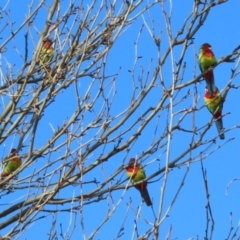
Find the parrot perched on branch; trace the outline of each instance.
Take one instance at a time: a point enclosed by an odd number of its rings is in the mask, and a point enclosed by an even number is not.
[[[213,114],[218,132],[221,140],[225,138],[223,128],[222,113],[223,101],[222,97],[217,88],[216,89],[213,94],[213,97],[211,98],[207,87],[206,86],[204,100],[207,107],[209,111]]]
[[[13,148],[12,150],[11,148],[11,152],[9,156],[4,159],[4,163],[5,161],[6,163],[3,170],[1,174],[1,177],[6,177],[10,174],[16,170],[21,166],[22,162],[20,156],[18,154],[17,150]]]
[[[146,177],[143,167],[138,163],[136,162],[135,158],[131,158],[129,162],[129,165],[126,169],[127,171],[127,175],[130,179],[132,183],[136,183],[145,179]],[[146,202],[147,206],[151,206],[152,204],[147,188],[147,182],[143,182],[134,186],[140,191],[141,195],[145,202]]]
[[[201,46],[199,56],[199,66],[202,73],[208,70],[209,68],[214,66],[217,62],[213,52],[212,53],[211,45],[207,43],[205,43]],[[213,70],[211,70],[204,74],[204,75],[207,85],[210,96],[211,97],[213,97],[214,93],[214,92],[216,89],[215,83]]]
[[[43,45],[41,49],[41,51],[39,57],[40,61],[42,65],[46,65],[45,67],[49,72],[51,69],[48,65],[51,61],[53,57],[54,53],[53,44],[52,40],[48,38],[47,37],[44,41],[43,39]]]

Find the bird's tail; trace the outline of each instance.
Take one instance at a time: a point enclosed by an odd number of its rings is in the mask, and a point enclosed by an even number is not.
[[[140,190],[141,195],[145,202],[146,202],[147,206],[151,206],[152,204],[152,202],[149,195],[147,188],[145,187],[144,189]]]
[[[213,71],[212,70],[210,78],[207,80],[206,81],[208,90],[211,98],[214,97],[214,93],[216,89],[214,77]]]
[[[220,139],[225,139],[224,133],[223,124],[222,118],[218,118],[220,119],[216,120],[216,125],[219,135]]]

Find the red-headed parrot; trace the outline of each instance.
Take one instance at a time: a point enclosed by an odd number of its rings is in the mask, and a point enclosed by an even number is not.
[[[210,94],[207,87],[206,86],[204,100],[207,107],[209,111],[213,114],[220,139],[224,139],[225,138],[223,128],[222,113],[223,101],[222,97],[217,88],[216,89],[212,98],[211,99]]]
[[[136,183],[145,179],[146,177],[145,172],[143,168],[140,164],[136,162],[135,158],[131,158],[129,162],[129,166],[126,168],[127,172],[127,175],[130,179],[132,183]],[[140,191],[141,195],[145,202],[146,202],[147,206],[151,206],[152,204],[147,188],[147,182],[143,182],[134,186]]]
[[[207,43],[205,43],[201,46],[199,56],[199,66],[202,73],[209,69],[210,67],[214,66],[217,62],[213,52],[212,53],[211,45]],[[214,93],[215,89],[216,91],[214,76],[213,70],[210,71],[204,74],[204,77],[206,81],[209,92],[211,97],[213,97]]]
[[[53,57],[54,53],[53,44],[52,40],[48,38],[47,37],[44,41],[43,39],[43,45],[41,49],[41,51],[39,57],[40,61],[42,65],[46,65],[45,68],[49,71],[51,70],[49,66],[48,65],[51,61]]]
[[[17,150],[13,148],[12,150],[11,148],[11,152],[9,156],[4,159],[4,163],[5,161],[6,163],[4,167],[2,174],[1,172],[1,177],[6,177],[10,174],[16,170],[21,166],[22,162],[20,156],[18,154]]]

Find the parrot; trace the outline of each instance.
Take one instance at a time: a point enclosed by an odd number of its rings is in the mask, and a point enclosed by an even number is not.
[[[52,59],[54,54],[54,50],[52,46],[53,44],[52,40],[49,38],[45,38],[47,39],[43,40],[43,45],[41,49],[40,56],[39,54],[40,61],[42,65],[46,65],[50,63]],[[45,66],[48,71],[49,71],[52,69],[48,66]]]
[[[199,67],[202,73],[206,71],[217,63],[215,56],[211,49],[211,45],[207,43],[205,43],[200,47],[200,51],[198,59],[199,61]],[[212,98],[216,89],[215,83],[213,70],[210,71],[204,74],[204,78],[205,78],[210,96]]]
[[[5,161],[6,163],[2,172],[1,175],[2,179],[4,177],[6,177],[10,174],[16,170],[21,166],[22,162],[20,156],[19,156],[17,151],[14,147],[13,149],[11,149],[10,155],[4,159],[4,163]]]
[[[134,183],[144,180],[146,177],[145,172],[143,168],[140,164],[136,162],[135,158],[131,158],[128,166],[126,169],[128,178],[130,178],[131,182]],[[152,204],[147,188],[147,182],[143,182],[134,186],[139,190],[141,195],[145,202],[146,202],[147,206],[151,206]]]
[[[217,86],[214,92],[213,98],[210,97],[210,94],[207,87],[205,89],[205,93],[204,100],[207,107],[209,111],[213,114],[220,139],[224,139],[225,138],[223,130],[222,111],[223,104],[223,100],[221,95],[219,92]]]

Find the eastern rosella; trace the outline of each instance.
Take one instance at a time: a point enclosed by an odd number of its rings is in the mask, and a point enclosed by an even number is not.
[[[40,55],[39,56],[40,62],[42,65],[46,65],[45,67],[49,72],[50,68],[48,65],[51,61],[53,57],[54,53],[53,44],[52,40],[48,38],[47,37],[44,41],[43,39],[43,45],[41,49]]]
[[[135,158],[131,158],[129,162],[129,166],[125,169],[127,170],[127,175],[130,179],[132,183],[136,183],[145,179],[146,177],[143,167],[138,163],[136,162]],[[134,186],[140,191],[142,197],[148,206],[152,205],[152,204],[147,188],[147,182],[143,182]]]
[[[221,140],[225,138],[223,128],[222,113],[223,101],[222,97],[217,88],[215,89],[213,97],[211,98],[207,87],[206,86],[204,100],[207,107],[209,111],[213,114],[218,132]]]
[[[214,54],[211,49],[211,45],[207,43],[205,43],[201,46],[199,56],[199,66],[202,73],[206,71],[211,67],[215,65],[217,62],[215,57]],[[216,91],[214,76],[213,70],[211,70],[204,74],[204,77],[206,81],[209,92],[211,97],[213,97],[214,93],[215,89]]]
[[[10,174],[16,170],[21,166],[22,162],[20,156],[18,154],[17,150],[13,148],[12,150],[11,148],[11,152],[9,156],[4,159],[4,163],[5,161],[6,163],[4,167],[2,174],[1,172],[1,177],[6,177]]]

